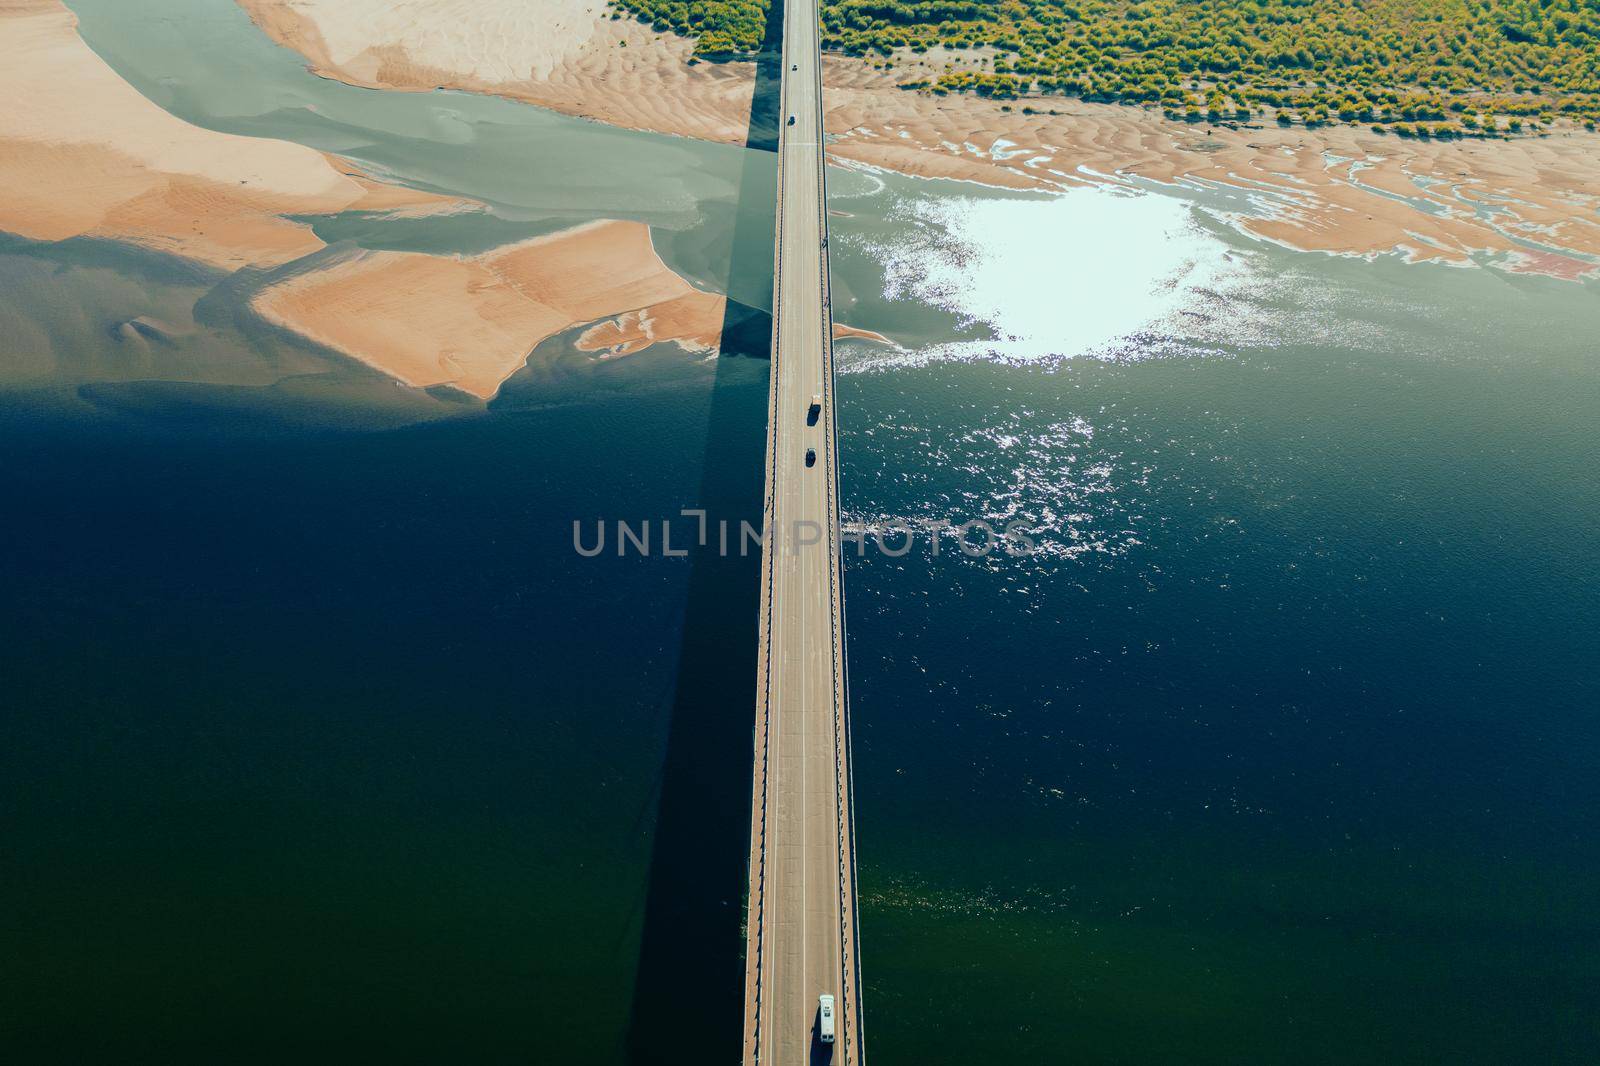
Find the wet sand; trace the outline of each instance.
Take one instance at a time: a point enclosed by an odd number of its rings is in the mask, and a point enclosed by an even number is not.
[[[612,21],[601,0],[422,0],[392,13],[390,0],[237,0],[252,19],[275,41],[301,54],[316,74],[360,87],[424,92],[440,87],[498,95],[625,128],[655,131],[726,143],[745,143],[753,86],[753,63],[691,63],[693,42],[660,34],[628,17]],[[500,32],[509,24],[519,28],[510,34]]]
[[[901,89],[900,83],[933,76],[957,55],[936,50],[924,57],[898,56],[894,70],[876,70],[867,61],[829,56],[824,65],[828,130],[834,161],[1013,188],[1062,189],[1084,184],[1121,184],[1134,177],[1169,183],[1216,184],[1255,195],[1251,216],[1234,219],[1243,231],[1296,248],[1365,256],[1400,251],[1411,257],[1465,264],[1475,252],[1504,253],[1515,268],[1571,278],[1594,267],[1561,251],[1599,255],[1600,136],[1564,127],[1545,137],[1487,142],[1405,140],[1359,128],[1214,127],[1173,122],[1155,111],[1057,98],[996,102],[973,96],[938,96]],[[616,125],[742,144],[755,72],[752,63],[690,63],[692,43],[624,18],[615,22],[592,0],[428,0],[377,23],[366,16],[381,0],[238,0],[271,37],[300,52],[321,75],[369,87],[420,91],[440,86],[496,94]],[[528,23],[527,32],[510,35],[494,31],[517,17]],[[1423,208],[1395,200],[1392,193],[1425,202]],[[470,42],[494,39],[487,56]],[[1549,251],[1529,250],[1519,240],[1551,246]],[[1476,210],[1484,202],[1499,206],[1493,215]]]
[[[450,386],[480,398],[489,399],[542,341],[576,326],[617,315],[583,333],[578,349],[612,356],[631,354],[651,344],[674,341],[695,352],[717,347],[724,298],[697,290],[660,261],[644,224],[610,220],[592,223],[469,258],[396,252],[363,252],[265,289],[252,304],[268,320],[351,356],[415,387]]]
[[[449,386],[484,400],[491,398],[542,341],[586,324],[573,347],[604,360],[634,354],[653,345],[671,343],[690,353],[711,354],[719,349],[727,297],[695,288],[663,262],[653,246],[649,226],[633,221],[601,220],[475,256],[443,256],[398,252],[359,252],[262,290],[251,304],[267,320],[341,352],[415,387]],[[833,335],[891,344],[880,334],[839,324]]]
[[[899,110],[858,93],[867,105],[847,113],[848,103],[834,110],[847,125],[833,151],[837,158],[923,175],[982,180],[984,170],[999,184],[1039,188],[1127,184],[1132,177],[1202,188],[1210,184],[1251,195],[1253,205],[1233,219],[1241,230],[1297,249],[1369,256],[1400,250],[1412,258],[1467,263],[1474,252],[1509,253],[1518,268],[1569,277],[1595,266],[1571,256],[1530,254],[1519,238],[1586,255],[1600,255],[1600,166],[1600,137],[1577,130],[1510,142],[1410,141],[1353,127],[1318,129],[1267,127],[1231,129],[1180,124],[1141,109],[1065,101],[1037,102],[1061,114],[1028,116],[974,97],[936,99],[903,93]],[[1500,206],[1493,216],[1476,209],[1486,202]]]
[[[0,0],[0,94],[10,103],[0,110],[0,229],[45,242],[85,236],[129,241],[225,269],[282,264],[323,247],[309,226],[281,217],[290,213],[447,209],[464,207],[461,201],[379,184],[318,151],[288,142],[228,135],[193,126],[170,115],[120,79],[76,34],[76,18],[57,0]]]
[[[602,221],[470,257],[416,253],[355,251],[298,265],[297,261],[326,248],[308,224],[288,218],[356,210],[403,215],[479,209],[474,202],[379,183],[337,158],[292,142],[226,134],[191,125],[155,105],[122,79],[78,37],[76,17],[58,0],[0,0],[0,44],[9,60],[0,70],[0,89],[14,105],[0,111],[0,176],[8,192],[0,201],[0,229],[45,243],[83,236],[127,242],[223,270],[289,268],[287,278],[257,293],[251,303],[264,318],[417,387],[448,385],[479,398],[490,398],[542,340],[573,327],[599,322],[579,348],[608,357],[633,353],[650,344],[673,341],[696,353],[717,348],[725,298],[697,290],[662,262],[643,223]]]

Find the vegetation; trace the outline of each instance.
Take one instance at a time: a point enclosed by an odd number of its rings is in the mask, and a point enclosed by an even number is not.
[[[659,30],[696,38],[696,54],[712,57],[752,53],[760,49],[764,32],[768,6],[767,0],[695,0],[691,4],[679,0],[616,0],[616,6],[632,12],[643,21],[652,24]],[[611,16],[614,20],[622,17],[615,12]]]
[[[886,66],[922,55],[937,72],[911,87],[938,93],[968,91],[1003,100],[1034,93],[1159,106],[1173,119],[1223,121],[1261,118],[1270,109],[1279,123],[1387,125],[1403,136],[1474,136],[1545,128],[1560,116],[1590,125],[1600,118],[1600,0],[822,0],[823,47],[858,56],[878,54]],[[765,21],[766,0],[616,0],[656,28],[696,37],[698,54],[715,56],[758,50]]]

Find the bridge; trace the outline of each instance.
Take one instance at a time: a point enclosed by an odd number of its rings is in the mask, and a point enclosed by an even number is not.
[[[766,542],[762,557],[743,1060],[746,1066],[860,1064],[863,1060],[857,952],[856,875],[851,796],[850,735],[844,644],[833,367],[819,33],[817,0],[784,0],[772,358],[765,498]],[[820,1038],[819,998],[833,996],[835,1040],[830,1044]]]

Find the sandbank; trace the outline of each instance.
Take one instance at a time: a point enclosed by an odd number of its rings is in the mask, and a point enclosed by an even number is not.
[[[1152,110],[1051,97],[1002,103],[971,95],[937,96],[900,87],[971,58],[937,49],[923,56],[899,54],[891,71],[848,56],[824,58],[826,123],[832,159],[920,176],[950,178],[1004,187],[1048,190],[1135,180],[1224,186],[1253,195],[1255,204],[1231,220],[1246,233],[1300,249],[1366,256],[1399,251],[1411,257],[1466,264],[1478,253],[1499,253],[1512,268],[1571,278],[1595,268],[1585,256],[1600,254],[1600,136],[1564,126],[1546,136],[1500,141],[1412,141],[1355,127],[1208,126],[1177,123]],[[597,0],[238,0],[271,37],[305,55],[312,69],[327,77],[371,87],[418,91],[440,86],[496,94],[620,126],[732,143],[745,141],[755,72],[752,62],[691,63],[692,42],[653,30],[628,17],[614,21]],[[1426,206],[1395,200],[1395,192]]]
[[[167,113],[121,79],[76,33],[77,18],[58,0],[0,0],[0,95],[10,102],[0,112],[0,228],[43,242],[86,236],[130,241],[226,269],[283,264],[323,247],[309,226],[281,217],[356,209],[381,211],[460,207],[460,201],[378,184],[317,150],[282,141],[230,135],[193,126]]]
[[[336,263],[297,276],[263,290],[253,301],[254,308],[270,321],[348,355],[415,387],[449,386],[483,399],[490,398],[544,339],[586,323],[596,323],[576,343],[580,350],[612,356],[630,354],[654,343],[677,342],[690,351],[713,351],[719,340],[724,297],[697,290],[663,263],[653,248],[647,225],[605,219],[468,258],[385,251],[353,253]]]
[[[643,223],[602,221],[471,257],[357,250],[298,263],[326,247],[307,224],[286,217],[360,210],[401,214],[472,209],[469,201],[387,185],[363,175],[348,162],[288,141],[230,135],[191,125],[158,107],[121,79],[78,35],[76,17],[58,0],[0,0],[0,45],[9,61],[0,67],[0,88],[14,104],[0,111],[1,229],[46,243],[83,236],[129,242],[224,270],[288,268],[284,278],[255,294],[252,304],[267,319],[414,386],[448,385],[480,398],[490,397],[543,339],[576,326],[599,322],[583,348],[607,356],[628,354],[653,343],[676,341],[693,352],[714,350],[718,345],[724,299],[696,289],[662,262]],[[137,321],[110,327],[117,336],[148,333]]]

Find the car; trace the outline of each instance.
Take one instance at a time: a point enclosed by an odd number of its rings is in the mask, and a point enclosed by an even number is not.
[[[796,121],[796,116],[792,114],[787,118],[787,125],[791,126],[795,125]]]
[[[821,1042],[827,1044],[835,1043],[834,997],[829,994],[821,994],[819,998],[818,1021],[818,1034]]]
[[[805,459],[805,464],[807,468],[814,466],[816,461],[816,454],[815,449],[807,449]]]
[[[792,64],[791,67],[791,71],[797,71],[797,64]]]

